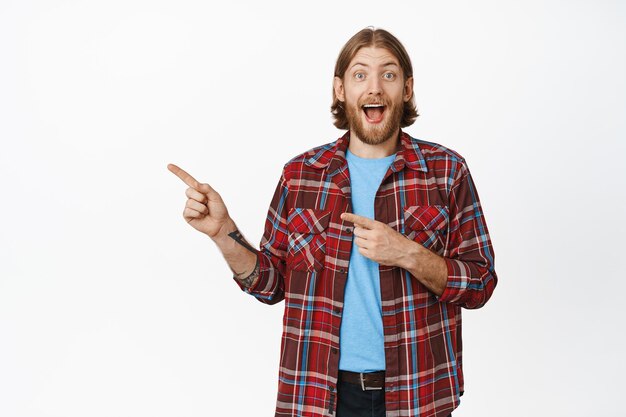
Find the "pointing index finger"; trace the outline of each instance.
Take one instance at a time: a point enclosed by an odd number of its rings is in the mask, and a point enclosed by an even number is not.
[[[202,188],[197,180],[184,170],[174,164],[168,164],[168,169],[182,180],[186,184],[194,189],[199,190]]]
[[[340,217],[344,220],[351,222],[358,226],[370,229],[374,228],[376,224],[376,220],[372,219],[352,213],[342,213]]]

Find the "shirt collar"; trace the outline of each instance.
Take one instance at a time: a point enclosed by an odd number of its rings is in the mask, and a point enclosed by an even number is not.
[[[305,160],[305,164],[315,168],[321,169],[329,166],[329,173],[332,175],[345,164],[347,164],[345,157],[348,148],[350,137],[350,131],[347,131],[344,135],[335,141],[322,147],[312,156]],[[392,170],[396,172],[401,170],[406,166],[413,170],[428,171],[426,163],[422,153],[419,148],[418,141],[400,129],[400,149],[391,165]]]

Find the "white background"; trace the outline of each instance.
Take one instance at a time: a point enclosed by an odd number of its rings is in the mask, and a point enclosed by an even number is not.
[[[283,164],[296,154],[340,137],[330,118],[332,70],[340,48],[355,32],[370,24],[390,30],[404,43],[413,60],[419,118],[407,133],[451,147],[466,158],[476,184],[494,246],[499,284],[485,308],[463,312],[464,366],[467,390],[453,416],[622,416],[626,343],[624,337],[624,247],[626,119],[626,5],[619,1],[317,2],[93,1],[0,1],[0,417],[274,415],[283,304],[265,306],[239,290],[214,242],[184,223],[185,185],[165,168],[173,161],[220,192],[239,227],[251,242],[259,243],[267,210]]]

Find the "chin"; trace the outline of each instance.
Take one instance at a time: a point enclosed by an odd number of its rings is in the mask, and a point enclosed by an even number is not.
[[[377,145],[385,142],[391,138],[394,132],[399,126],[390,128],[385,120],[375,125],[366,122],[363,124],[355,126],[354,130],[359,139],[366,144]]]
[[[379,137],[377,137],[359,136],[359,139],[364,143],[370,145],[379,145],[389,140],[389,137],[385,138]]]

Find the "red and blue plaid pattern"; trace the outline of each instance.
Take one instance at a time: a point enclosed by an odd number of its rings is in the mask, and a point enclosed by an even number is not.
[[[497,283],[493,249],[475,186],[464,158],[455,151],[435,143],[413,138],[401,131],[399,151],[381,183],[375,203],[375,218],[444,258],[448,269],[447,287],[440,298],[433,294],[407,271],[398,267],[379,265],[386,364],[385,383],[386,416],[445,417],[457,407],[464,389],[462,365],[461,308],[479,308],[488,301]],[[285,300],[278,381],[278,392],[275,415],[311,417],[334,416],[336,408],[340,329],[344,294],[352,242],[352,225],[339,218],[343,211],[351,212],[349,173],[345,156],[350,138],[348,132],[336,141],[314,148],[295,157],[286,163],[269,208],[259,252],[260,277],[252,288],[240,287],[261,302],[272,305]]]

